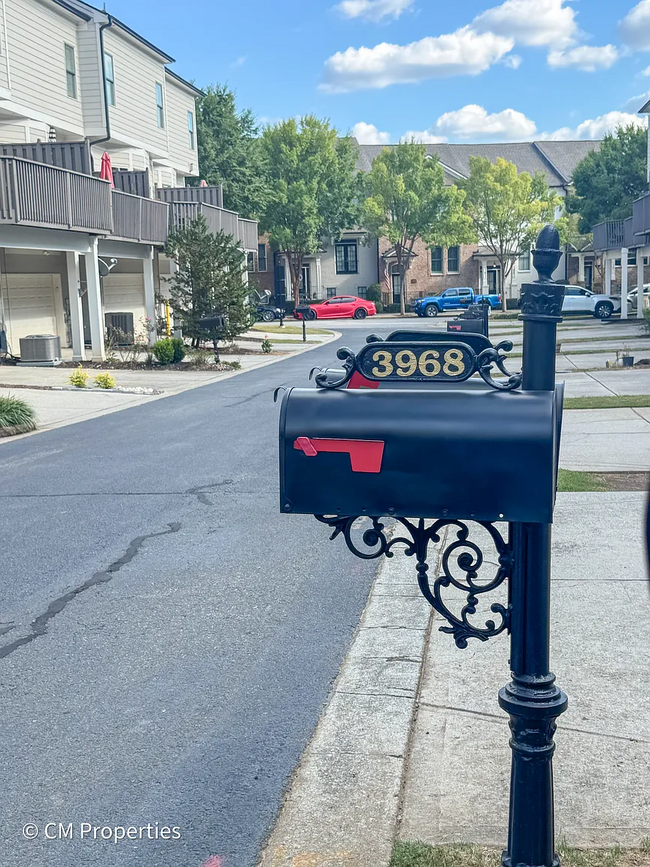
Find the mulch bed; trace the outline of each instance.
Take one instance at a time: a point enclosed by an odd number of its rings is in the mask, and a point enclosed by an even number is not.
[[[650,474],[645,472],[605,472],[592,474],[605,485],[608,491],[647,491],[650,485]]]
[[[36,429],[36,422],[31,422],[22,425],[8,426],[0,426],[0,438],[22,434],[30,432]]]

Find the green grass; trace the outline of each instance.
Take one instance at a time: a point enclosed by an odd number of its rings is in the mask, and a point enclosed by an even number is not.
[[[267,333],[288,334],[302,334],[302,326],[290,325],[285,324],[282,328],[279,324],[259,322],[252,326],[252,329]],[[329,333],[327,329],[313,328],[310,323],[307,323],[306,328],[307,333],[318,334],[325,334]]]
[[[11,395],[7,396],[0,396],[0,428],[19,427],[29,430],[33,430],[36,426],[35,412],[31,406],[24,401]]]
[[[418,842],[399,842],[394,847],[389,867],[501,867],[501,850],[469,844],[453,844],[441,846],[433,846]],[[618,847],[603,849],[580,850],[562,844],[558,845],[558,853],[563,867],[646,867],[650,867],[650,846],[646,839],[639,849],[622,849]]]
[[[650,395],[610,395],[605,396],[568,397],[564,399],[564,408],[568,410],[571,409],[590,409],[613,408],[636,407],[646,407],[650,406]]]
[[[574,471],[559,469],[558,476],[558,492],[603,492],[609,490],[606,484],[597,474],[586,472]]]

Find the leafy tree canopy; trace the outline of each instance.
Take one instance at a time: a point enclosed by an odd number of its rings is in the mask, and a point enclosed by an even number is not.
[[[537,235],[546,223],[553,222],[556,209],[563,203],[560,197],[549,190],[544,176],[541,172],[532,176],[525,172],[518,172],[516,165],[501,158],[494,163],[483,157],[470,157],[470,176],[461,183],[466,194],[465,205],[466,211],[473,223],[475,233],[479,240],[499,261],[504,287],[519,253],[532,247]],[[506,310],[506,299],[503,291],[503,306]]]
[[[360,178],[363,199],[361,223],[371,236],[386,237],[394,249],[403,287],[415,244],[418,238],[428,245],[449,246],[471,242],[475,237],[471,222],[463,209],[464,193],[455,186],[445,186],[443,169],[438,160],[427,155],[426,146],[412,141],[402,143],[392,148],[386,148],[375,158],[371,170]],[[402,290],[400,297],[401,312],[405,313],[405,294]]]
[[[579,231],[583,233],[590,232],[597,223],[607,220],[620,220],[632,215],[632,201],[647,190],[647,129],[631,125],[617,128],[616,133],[606,135],[598,151],[592,151],[578,165],[573,174],[574,193],[567,199],[567,210],[580,216]]]
[[[264,179],[267,187],[267,197],[260,214],[260,230],[268,233],[273,248],[285,254],[290,265],[294,301],[298,302],[303,259],[320,251],[324,238],[338,238],[342,230],[352,227],[356,223],[355,176],[356,149],[351,138],[339,138],[337,131],[327,121],[308,115],[298,120],[290,119],[266,128],[260,140]]]
[[[244,279],[245,255],[229,234],[220,233],[214,234],[209,231],[204,216],[200,216],[169,235],[165,253],[176,262],[176,272],[169,278],[171,302],[174,312],[183,319],[183,333],[196,341],[216,336],[201,328],[197,321],[203,318],[221,315],[226,316],[226,329],[218,334],[220,339],[231,340],[246,330],[250,324],[250,313],[247,303],[249,289]]]
[[[234,93],[225,84],[206,87],[204,96],[198,99],[196,105],[198,154],[201,178],[210,184],[224,184],[224,206],[246,217],[257,217],[264,195],[264,187],[261,175],[259,129],[253,114],[248,108],[238,113]]]

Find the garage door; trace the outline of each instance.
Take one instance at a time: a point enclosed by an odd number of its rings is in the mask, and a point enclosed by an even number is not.
[[[49,274],[29,274],[13,275],[5,275],[5,285],[2,293],[9,340],[12,350],[17,354],[19,350],[19,339],[32,334],[58,334],[62,339],[62,345],[65,345],[65,326],[63,318],[62,299],[59,275]]]
[[[142,274],[111,274],[104,278],[102,284],[104,307],[105,313],[118,313],[129,312],[133,314],[133,321],[136,334],[144,332],[144,321],[146,316],[144,304],[144,284]]]

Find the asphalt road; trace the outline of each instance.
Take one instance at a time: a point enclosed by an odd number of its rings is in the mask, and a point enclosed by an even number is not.
[[[225,867],[252,866],[280,805],[284,789],[314,727],[362,612],[376,564],[359,561],[311,517],[281,515],[278,506],[276,385],[306,384],[310,367],[335,362],[336,343],[298,357],[169,398],[0,446],[0,540],[2,587],[0,622],[0,863],[5,867],[81,867],[198,867],[218,855]],[[376,319],[373,323],[343,322],[344,344],[359,348],[368,332],[388,333],[397,323]],[[114,826],[144,828],[145,839],[115,841]],[[180,829],[180,839],[153,839],[163,826]],[[25,823],[34,823],[40,832],[34,841],[23,837]],[[432,326],[409,319],[409,326]]]

